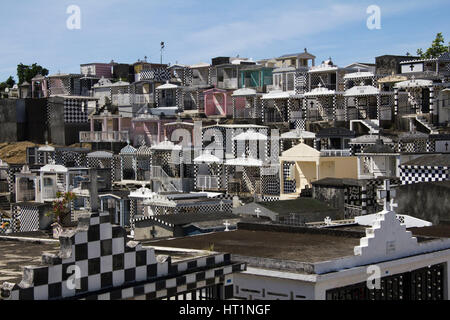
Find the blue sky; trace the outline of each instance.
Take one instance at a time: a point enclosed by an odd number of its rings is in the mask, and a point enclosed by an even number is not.
[[[448,16],[450,5],[449,0],[410,0],[406,1],[356,0],[323,0],[310,1],[288,0],[271,1],[265,0],[94,0],[22,0],[2,2],[0,16],[3,33],[0,38],[0,81],[4,81],[9,75],[16,76],[17,63],[31,64],[35,62],[49,69],[50,73],[65,72],[79,72],[80,63],[116,61],[126,63],[133,63],[147,55],[150,61],[159,62],[159,45],[162,40],[166,43],[164,62],[190,64],[201,62],[210,62],[212,57],[234,55],[256,59],[276,57],[284,54],[303,51],[305,47],[316,56],[319,63],[331,56],[336,65],[344,65],[354,62],[374,62],[374,57],[383,54],[415,54],[417,48],[429,46],[437,32],[443,32],[446,41],[450,42],[450,20]],[[381,30],[369,30],[366,25],[368,5],[379,5],[381,12]],[[81,30],[68,30],[65,23],[69,16],[66,11],[69,5],[78,5],[81,10]]]

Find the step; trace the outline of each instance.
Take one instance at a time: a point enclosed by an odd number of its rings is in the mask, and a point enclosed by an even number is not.
[[[427,119],[423,117],[417,116],[416,119],[417,121],[430,131],[430,133],[438,133],[438,128],[433,125],[434,124],[429,123]]]

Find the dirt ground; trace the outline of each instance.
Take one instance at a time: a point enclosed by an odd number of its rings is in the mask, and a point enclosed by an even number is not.
[[[32,142],[26,141],[21,142],[7,143],[0,143],[0,158],[1,160],[10,164],[26,164],[26,150],[28,147],[41,146],[43,145],[36,144]],[[81,147],[91,149],[91,144],[83,144]],[[69,147],[80,147],[80,143],[77,143]],[[58,146],[50,144],[51,146],[58,147]]]
[[[0,143],[0,158],[1,160],[10,164],[26,164],[26,151],[27,147],[32,147],[38,145],[27,141],[22,142],[8,143]]]

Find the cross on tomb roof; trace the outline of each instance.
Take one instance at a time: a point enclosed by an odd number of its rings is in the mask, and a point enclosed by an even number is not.
[[[384,210],[389,211],[391,211],[393,207],[395,207],[398,205],[394,203],[394,198],[396,194],[396,190],[391,190],[390,185],[390,181],[385,179],[384,184],[384,189],[380,190],[379,193],[379,197],[380,199],[384,199]]]
[[[255,212],[258,219],[260,216],[261,211],[259,207],[255,209]]]
[[[228,227],[231,225],[228,221],[227,219],[224,224],[224,225],[226,228],[225,227],[225,232],[229,232],[230,231]]]

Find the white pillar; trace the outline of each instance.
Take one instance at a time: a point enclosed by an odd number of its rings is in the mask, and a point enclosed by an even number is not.
[[[64,184],[66,184],[65,187],[65,191],[66,193],[69,192],[69,173],[67,173],[69,172],[65,173],[65,179],[66,183]]]
[[[283,195],[284,193],[284,161],[280,161],[280,168],[279,172],[280,176],[280,195]]]
[[[43,172],[41,172],[40,175],[40,202],[43,203],[43,191],[44,187],[43,182]]]
[[[39,185],[37,177],[33,179],[34,183],[35,191],[35,201],[38,201],[39,192],[38,188],[39,190]]]
[[[399,91],[398,89],[394,89],[394,116],[397,116],[398,114],[398,105]]]
[[[120,199],[122,200],[119,200],[120,214],[120,218],[119,225],[124,226],[125,226],[125,219],[124,204],[124,200]]]
[[[320,160],[318,161],[316,161],[316,180],[317,182],[320,178]]]
[[[358,179],[361,179],[361,163],[362,157],[358,157],[357,160],[357,167]]]

